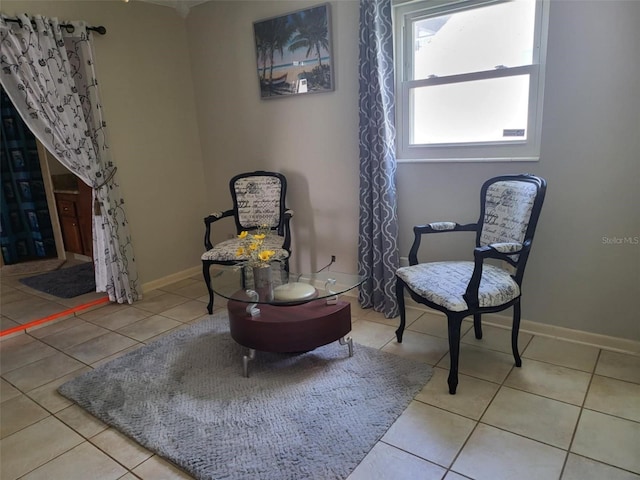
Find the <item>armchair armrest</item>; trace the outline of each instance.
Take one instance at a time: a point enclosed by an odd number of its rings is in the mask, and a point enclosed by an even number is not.
[[[462,225],[458,223],[454,222],[434,222],[424,225],[420,225],[414,226],[414,234],[423,234],[436,233],[458,231],[476,231],[477,227],[477,224],[466,224]]]
[[[530,249],[531,241],[527,239],[523,244],[516,242],[508,242],[496,243],[474,248],[474,270],[464,295],[462,295],[470,308],[477,308],[479,304],[478,295],[479,286],[482,276],[483,264],[484,260],[489,258],[502,260],[507,262],[514,267],[516,263],[512,257],[526,252]]]
[[[290,209],[285,209],[284,216],[283,231],[278,233],[285,238],[285,241],[282,248],[286,250],[290,253],[291,236],[290,233],[290,223],[289,223],[291,219],[294,215],[294,211]]]
[[[500,243],[495,243],[487,245],[490,248],[496,252],[503,254],[516,254],[521,252],[524,246],[518,242],[504,242]]]
[[[505,261],[515,266],[514,256],[516,259],[518,254],[529,252],[531,241],[527,239],[524,243],[514,242],[506,242],[489,244],[481,247],[476,247],[474,250],[474,257],[491,258]]]
[[[429,227],[433,231],[455,231],[456,227],[459,226],[456,222],[432,222],[434,223],[430,223],[426,226]]]
[[[213,248],[210,238],[211,224],[221,219],[226,217],[233,216],[234,210],[230,209],[222,212],[215,212],[211,214],[204,218],[205,229],[204,244],[207,251]]]
[[[421,242],[421,238],[423,234],[439,233],[463,231],[472,232],[477,231],[477,224],[466,224],[462,225],[455,222],[434,222],[426,225],[418,225],[413,227],[414,235],[414,240],[408,256],[410,265],[416,265],[418,263],[417,255]]]

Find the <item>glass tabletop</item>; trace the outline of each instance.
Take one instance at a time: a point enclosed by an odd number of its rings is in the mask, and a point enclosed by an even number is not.
[[[340,295],[362,284],[367,277],[358,275],[327,271],[305,274],[286,272],[281,263],[273,262],[270,267],[257,270],[247,266],[212,266],[211,271],[211,287],[214,293],[228,299],[248,303],[279,305],[295,305],[321,299],[326,299],[330,301]]]

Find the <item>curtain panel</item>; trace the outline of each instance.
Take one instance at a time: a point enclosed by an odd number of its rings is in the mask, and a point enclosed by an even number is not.
[[[367,276],[367,280],[360,289],[359,300],[362,307],[381,312],[389,319],[399,314],[395,291],[395,272],[399,266],[396,186],[394,70],[393,57],[393,31],[391,19],[391,0],[360,0],[359,75],[359,119],[360,193],[358,261],[359,274]]]
[[[74,26],[73,33],[61,28],[57,19],[38,16],[17,15],[20,23],[6,22],[4,16],[0,17],[0,82],[24,121],[38,139],[56,159],[92,188],[96,206],[93,225],[93,245],[97,292],[107,292],[110,300],[120,303],[131,303],[141,297],[132,245],[123,201],[115,175],[115,167],[110,157],[106,128],[99,97],[92,40],[84,22],[65,22]]]

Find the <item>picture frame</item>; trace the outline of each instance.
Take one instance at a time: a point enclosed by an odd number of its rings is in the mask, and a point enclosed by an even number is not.
[[[19,189],[20,195],[20,197],[23,202],[31,202],[32,200],[32,196],[31,187],[29,181],[24,180],[26,181],[18,181],[17,184]]]
[[[39,240],[34,240],[34,245],[37,257],[44,257],[48,254],[46,254],[46,250],[43,242]]]
[[[333,63],[330,4],[326,3],[254,22],[254,35],[258,83],[262,99],[282,98],[287,96],[329,92],[334,91],[334,70]]]
[[[30,229],[33,231],[39,231],[39,227],[37,215],[35,211],[33,210],[26,210],[25,212],[29,223]]]
[[[25,160],[23,154],[21,150],[16,149],[10,151],[12,161],[13,171],[23,171],[26,169],[26,165]]]

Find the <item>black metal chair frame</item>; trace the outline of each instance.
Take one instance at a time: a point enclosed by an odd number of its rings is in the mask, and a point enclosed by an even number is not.
[[[287,182],[285,176],[277,172],[261,171],[255,171],[238,174],[230,180],[229,186],[234,207],[218,214],[213,214],[204,218],[205,229],[204,244],[207,251],[212,249],[214,246],[211,241],[211,235],[212,225],[218,221],[228,217],[233,217],[235,222],[236,232],[238,235],[245,230],[249,231],[261,228],[261,225],[242,225],[239,216],[239,208],[237,195],[235,187],[237,181],[244,178],[259,176],[271,176],[279,179],[281,184],[279,214],[279,222],[277,226],[270,228],[278,235],[284,237],[284,241],[282,248],[291,254],[291,244],[290,221],[292,214],[286,207],[285,203],[287,190]],[[209,302],[207,306],[208,313],[212,315],[214,300],[214,293],[211,286],[211,280],[210,267],[215,264],[220,265],[234,265],[241,262],[235,259],[226,261],[202,260],[203,264],[203,274],[209,295]],[[289,271],[289,256],[283,261],[285,271]]]
[[[409,265],[419,264],[417,256],[423,234],[458,232],[476,232],[476,246],[474,250],[474,270],[463,298],[469,309],[459,312],[451,311],[420,296],[411,290],[404,281],[396,276],[396,294],[401,316],[400,326],[396,331],[397,342],[401,343],[406,323],[404,289],[406,288],[413,300],[446,314],[448,323],[448,334],[450,354],[450,370],[448,381],[450,394],[455,394],[458,383],[458,367],[460,343],[461,325],[464,318],[473,314],[474,322],[474,332],[477,339],[482,339],[481,314],[499,312],[514,306],[511,342],[516,367],[521,367],[522,363],[517,344],[521,317],[521,295],[507,303],[496,306],[486,307],[479,307],[478,292],[482,274],[483,262],[487,259],[503,260],[515,268],[515,272],[512,277],[521,289],[525,269],[530,252],[534,235],[546,192],[546,180],[526,173],[519,175],[505,175],[493,178],[485,182],[481,190],[481,211],[478,223],[461,225],[457,223],[451,230],[436,230],[428,225],[414,226],[414,240],[409,253]],[[507,254],[499,252],[490,245],[480,246],[480,241],[485,215],[485,205],[486,193],[491,184],[501,181],[519,181],[532,183],[537,187],[537,191],[521,250]]]

